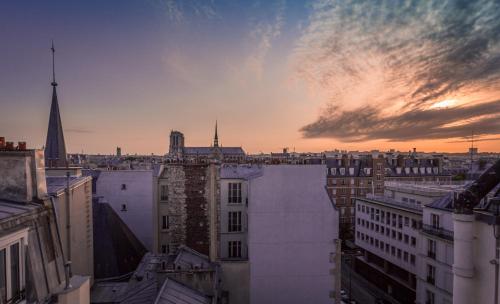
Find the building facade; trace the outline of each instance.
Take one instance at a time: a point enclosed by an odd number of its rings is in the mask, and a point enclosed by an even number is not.
[[[60,233],[65,257],[72,262],[72,272],[79,275],[89,276],[93,281],[94,275],[94,261],[92,201],[92,178],[89,176],[83,176],[80,168],[70,168],[66,169],[46,169],[46,181],[48,193],[53,199],[60,226]]]
[[[218,171],[216,163],[167,163],[161,166],[154,178],[154,204],[153,208],[154,242],[154,253],[175,253],[179,246],[184,245],[204,254],[214,257],[214,250],[210,246],[216,246],[216,234],[211,231],[216,229],[217,221],[216,205],[218,201]]]

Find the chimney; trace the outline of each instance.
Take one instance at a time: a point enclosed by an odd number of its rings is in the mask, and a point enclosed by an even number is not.
[[[18,145],[17,150],[21,151],[25,151],[26,149],[26,142],[21,141],[17,143],[19,144]]]
[[[5,137],[0,137],[0,150],[6,149],[5,148]]]
[[[3,172],[0,176],[0,199],[3,199],[15,202],[24,203],[32,202],[35,199],[44,199],[47,195],[47,191],[45,175],[44,160],[44,154],[43,150],[26,150],[26,142],[20,142],[16,151],[12,142],[8,142],[5,149],[0,151],[0,172]]]

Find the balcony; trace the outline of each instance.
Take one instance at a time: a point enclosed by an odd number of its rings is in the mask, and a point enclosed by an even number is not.
[[[438,237],[452,241],[453,241],[454,237],[454,235],[453,231],[451,231],[444,229],[440,227],[438,228],[434,226],[426,224],[422,224],[422,231],[429,234],[434,235]]]

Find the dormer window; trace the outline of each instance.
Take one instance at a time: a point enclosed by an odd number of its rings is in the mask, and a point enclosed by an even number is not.
[[[354,168],[350,167],[352,168],[349,168],[349,173],[350,175],[354,175]]]
[[[410,168],[409,167],[405,167],[405,173],[408,174],[410,173]]]
[[[397,167],[396,170],[396,172],[397,174],[401,174],[402,170],[402,168],[401,167]]]
[[[345,168],[340,168],[340,173],[341,175],[345,175]]]
[[[336,175],[337,172],[336,168],[331,168],[330,171],[332,175]]]
[[[413,172],[414,174],[418,174],[418,168],[417,167],[413,167]]]

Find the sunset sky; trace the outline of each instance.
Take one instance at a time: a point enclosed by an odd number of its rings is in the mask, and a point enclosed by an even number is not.
[[[173,129],[184,132],[187,146],[211,145],[215,120],[219,122],[219,138],[222,146],[241,146],[249,153],[278,151],[285,147],[299,151],[398,149],[405,151],[415,147],[420,151],[467,151],[470,134],[474,132],[480,151],[500,152],[500,2],[492,0],[433,1],[335,0],[305,1],[166,0],[129,0],[55,1],[22,0],[0,2],[0,135],[10,140],[26,140],[29,147],[42,147],[45,142],[51,98],[51,39],[55,44],[58,93],[68,152],[113,153],[117,145],[126,153],[167,153],[169,132]]]

